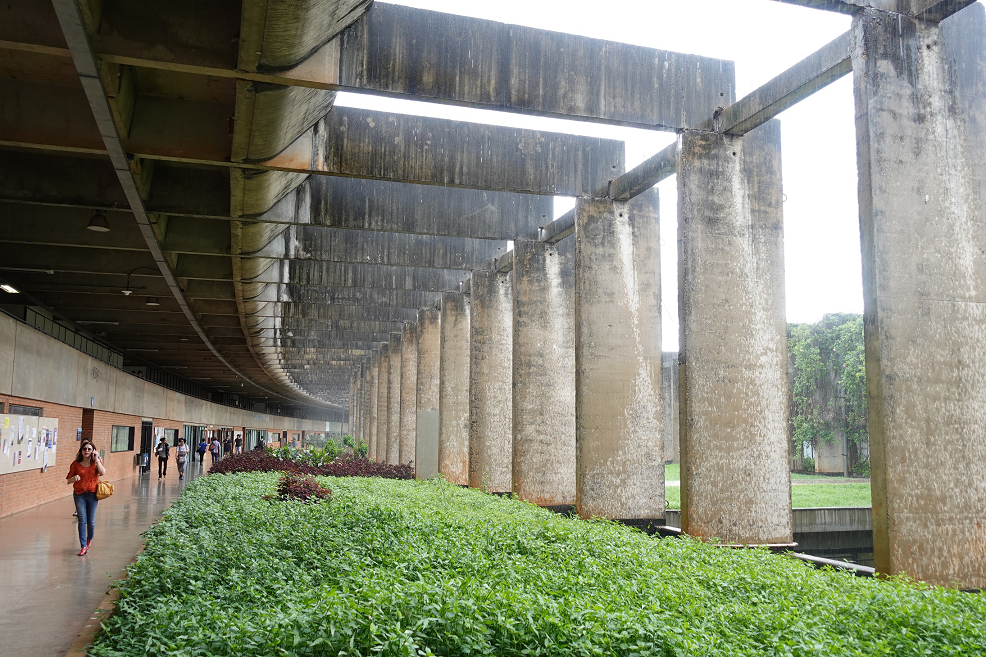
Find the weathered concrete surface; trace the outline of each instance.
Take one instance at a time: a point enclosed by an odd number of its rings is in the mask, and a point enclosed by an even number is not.
[[[437,308],[427,308],[419,311],[417,325],[417,363],[416,396],[415,472],[417,479],[428,479],[438,474],[439,436],[440,374],[441,314]]]
[[[500,273],[487,270],[474,270],[471,277],[469,406],[470,416],[469,459],[469,485],[493,493],[510,493],[512,488],[512,333],[513,313],[511,277],[509,273]]]
[[[680,463],[679,435],[679,395],[678,352],[663,352],[662,357],[662,418],[663,456],[665,463]]]
[[[553,244],[524,240],[515,240],[513,262],[513,491],[522,499],[544,506],[568,506],[576,503],[574,288],[574,238]]]
[[[657,188],[626,202],[579,197],[576,204],[575,307],[576,466],[577,509],[580,516],[631,520],[663,518],[665,506],[661,427],[661,343],[659,209]]]
[[[533,114],[570,116],[668,129],[694,127],[710,117],[717,106],[730,104],[734,101],[733,63],[573,35],[393,5],[374,5],[367,14],[340,35],[339,84],[394,94],[407,94],[439,101]]]
[[[678,174],[679,210],[680,432],[683,530],[692,535],[742,543],[784,543],[792,541],[789,460],[787,434],[788,412],[780,138],[779,122],[771,121],[743,137],[687,132],[682,135]]]
[[[376,436],[377,432],[380,366],[382,355],[378,350],[372,355],[368,372],[367,395],[367,402],[366,406],[368,419],[366,425],[365,440],[368,450],[368,458],[372,461],[376,461],[377,454],[376,449]]]
[[[398,456],[398,463],[403,464],[415,463],[415,438],[417,409],[416,398],[417,376],[417,332],[415,323],[406,322],[402,331],[402,365],[400,403],[401,413]]]
[[[974,5],[939,25],[871,10],[858,13],[852,28],[859,172],[870,451],[872,475],[875,563],[879,573],[901,573],[942,586],[986,588],[986,480],[981,469],[986,457],[986,263],[986,202],[982,181],[986,176],[986,103],[986,22],[982,5]]]
[[[386,461],[389,465],[397,465],[399,461],[400,437],[402,373],[402,364],[403,346],[401,333],[391,333],[389,354],[390,358],[390,385],[388,397],[388,406],[389,410]]]
[[[298,190],[298,194],[310,193],[311,215],[284,217],[288,220],[330,227],[399,232],[441,236],[509,240],[520,234],[531,234],[549,219],[553,210],[553,199],[549,196],[475,190],[331,176],[314,176]]]
[[[469,421],[470,297],[460,292],[444,292],[442,296],[440,330],[441,340],[440,349],[439,443],[438,464],[439,472],[452,482],[461,485],[469,485]]]
[[[391,367],[390,350],[389,344],[384,344],[381,348],[378,381],[376,433],[374,437],[375,443],[375,462],[385,463],[387,455],[387,435],[389,431],[389,400]]]

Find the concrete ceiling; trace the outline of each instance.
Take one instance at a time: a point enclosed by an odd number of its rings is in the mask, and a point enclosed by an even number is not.
[[[277,402],[347,410],[351,372],[381,343],[477,268],[490,266],[513,238],[530,236],[552,218],[552,195],[591,194],[624,171],[622,142],[334,107],[335,90],[346,89],[503,110],[674,130],[709,118],[716,107],[734,102],[732,63],[358,0],[227,0],[136,3],[119,0],[10,0],[0,10],[0,276],[30,297],[1,299],[0,303],[42,304],[127,354],[210,387]],[[86,224],[94,213],[106,215],[110,232],[89,232]]]

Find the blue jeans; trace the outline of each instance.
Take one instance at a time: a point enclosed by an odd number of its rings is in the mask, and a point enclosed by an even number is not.
[[[85,492],[81,494],[73,494],[78,517],[78,523],[80,543],[82,547],[86,546],[93,537],[96,507],[98,502],[95,492]]]

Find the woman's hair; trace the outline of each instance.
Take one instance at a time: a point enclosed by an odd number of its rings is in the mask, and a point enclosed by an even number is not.
[[[186,442],[185,438],[181,437],[183,438],[179,438],[179,442],[182,443]]]
[[[96,449],[94,444],[91,439],[87,438],[82,440],[75,460],[81,463],[84,459],[83,452],[83,448],[87,445],[91,446],[93,450],[93,453],[95,453]]]

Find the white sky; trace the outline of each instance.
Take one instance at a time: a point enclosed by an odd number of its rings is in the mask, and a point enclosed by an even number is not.
[[[849,29],[849,16],[801,8],[766,0],[490,0],[402,0],[399,4],[682,52],[735,61],[738,99]],[[863,312],[856,187],[855,134],[851,74],[781,114],[784,203],[787,321],[812,323],[828,312]],[[632,167],[675,139],[674,134],[397,100],[346,93],[338,95],[338,105],[620,139],[627,143],[627,167]],[[660,184],[661,197],[663,341],[665,350],[677,350],[676,183],[674,177]],[[556,216],[573,206],[571,199],[557,199]]]

